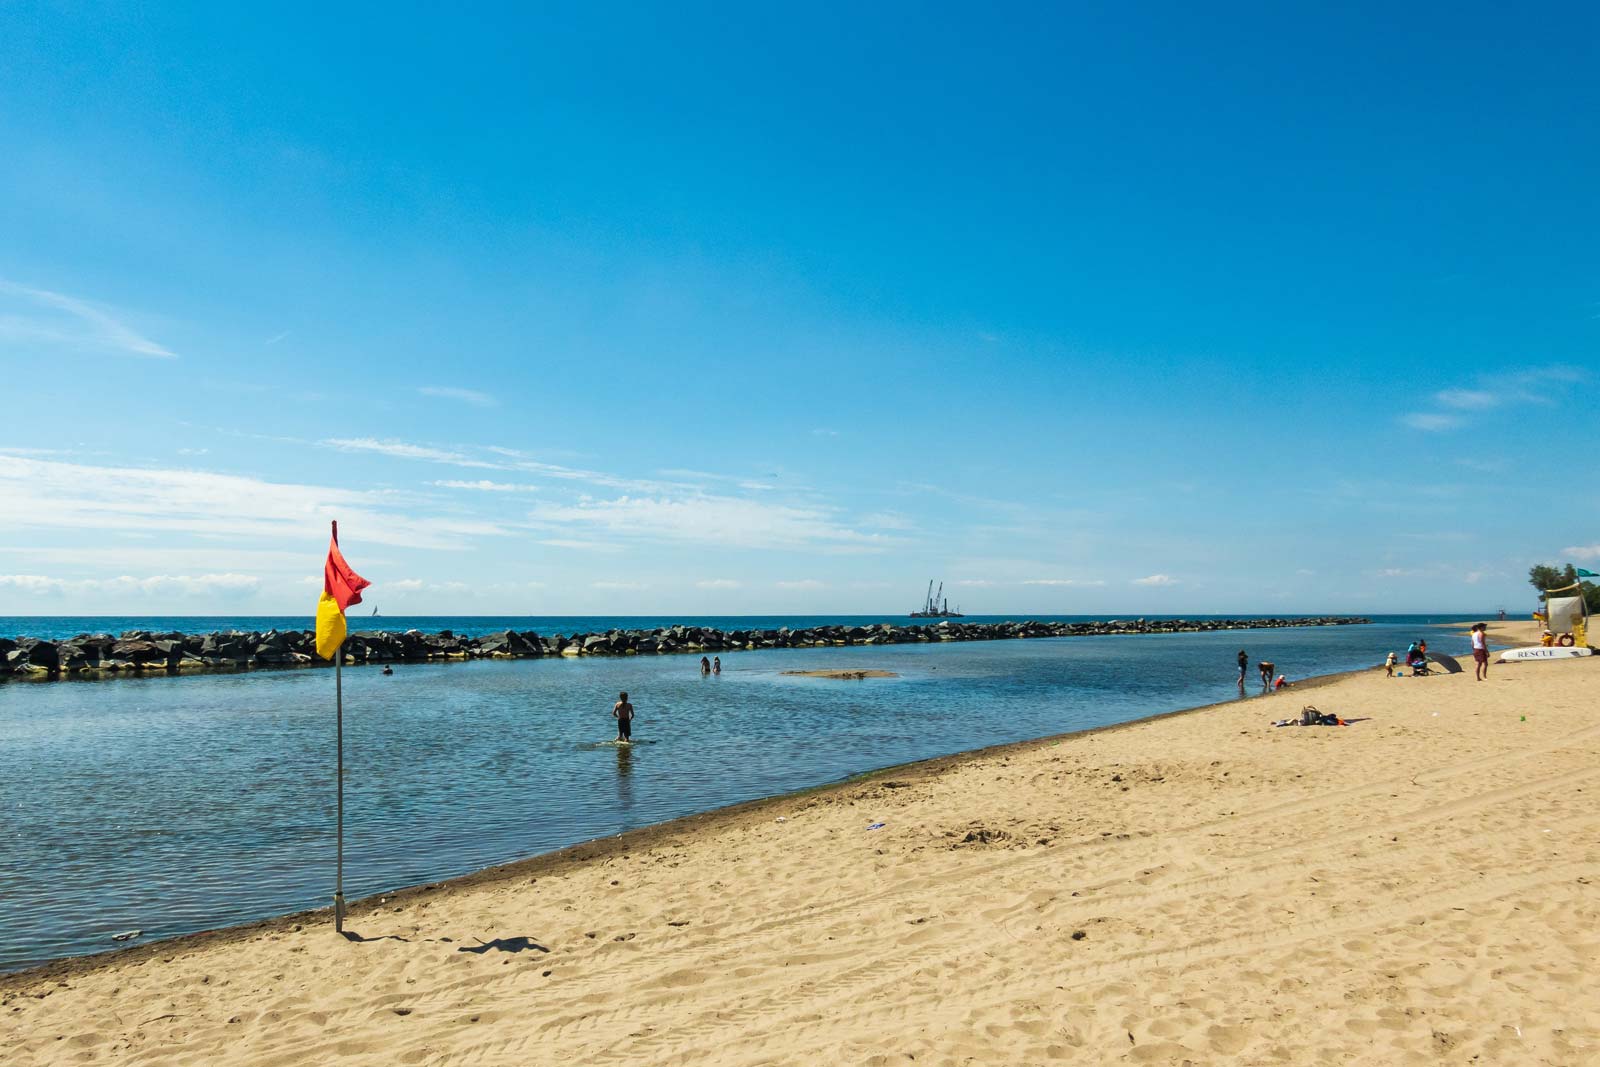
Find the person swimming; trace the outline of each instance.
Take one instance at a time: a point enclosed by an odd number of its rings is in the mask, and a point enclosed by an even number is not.
[[[712,673],[715,674],[720,675],[722,669],[720,661],[720,656],[713,657],[712,666]]]
[[[703,655],[700,664],[700,671],[702,675],[707,675],[711,673],[711,664],[708,658]]]

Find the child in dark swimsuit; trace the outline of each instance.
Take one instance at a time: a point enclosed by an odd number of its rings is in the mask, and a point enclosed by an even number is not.
[[[628,695],[626,691],[619,693],[619,698],[614,706],[613,715],[617,722],[618,734],[616,740],[620,742],[631,742],[631,722],[634,716],[634,708],[628,700]]]

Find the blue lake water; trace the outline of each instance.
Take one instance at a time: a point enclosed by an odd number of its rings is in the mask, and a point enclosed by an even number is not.
[[[1465,634],[1440,628],[1454,617],[1405,617],[1363,626],[723,653],[724,674],[702,679],[691,656],[495,661],[400,666],[387,678],[372,667],[345,670],[346,894],[351,898],[438,879],[718,806],[819,784],[895,763],[1105,724],[1236,697],[1234,656],[1241,647],[1294,678],[1370,665],[1420,635],[1441,652],[1466,652]],[[332,672],[303,670],[49,683],[0,682],[0,970],[114,947],[112,933],[142,928],[145,941],[328,904],[333,879],[334,739]],[[568,632],[655,624],[655,620],[456,619],[381,621],[470,634],[508,627]],[[306,620],[97,620],[64,630],[268,628]],[[629,690],[639,715],[631,750],[598,744],[615,733],[608,709],[622,689]],[[785,676],[783,670],[885,668],[899,678],[853,682]],[[0,620],[0,631],[52,637],[39,619]],[[691,620],[703,625],[766,626],[770,620]],[[786,617],[772,626],[840,621]],[[1263,706],[1263,722],[1283,709]]]

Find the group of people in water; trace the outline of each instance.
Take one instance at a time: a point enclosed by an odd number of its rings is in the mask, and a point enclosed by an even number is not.
[[[1261,660],[1256,664],[1263,692],[1277,691],[1292,685],[1283,674],[1277,673],[1275,662],[1268,660]],[[1244,691],[1250,658],[1246,650],[1241,649],[1238,653],[1237,660],[1239,672],[1237,682],[1240,691]]]
[[[635,710],[629,699],[628,693],[623,691],[614,705],[612,713],[617,725],[617,733],[616,742],[631,744],[631,726],[635,716]],[[719,656],[709,658],[702,656],[700,663],[700,672],[702,676],[722,674],[722,667]]]

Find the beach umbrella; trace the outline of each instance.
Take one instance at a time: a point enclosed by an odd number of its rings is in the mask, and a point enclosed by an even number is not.
[[[1439,653],[1429,652],[1428,659],[1442,667],[1449,674],[1461,673],[1462,668],[1459,662],[1451,656]]]

